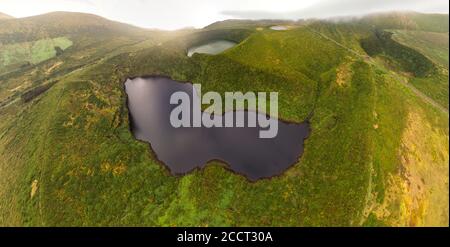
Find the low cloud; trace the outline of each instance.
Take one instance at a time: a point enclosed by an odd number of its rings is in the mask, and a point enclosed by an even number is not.
[[[319,18],[335,16],[366,14],[372,12],[395,10],[410,10],[422,12],[448,12],[449,5],[447,0],[310,0],[306,1],[296,0],[228,0],[224,1],[212,0],[194,0],[188,1],[180,0],[74,0],[0,0],[0,12],[17,17],[22,17],[46,13],[53,11],[70,11],[92,13],[114,20],[149,28],[176,29],[188,26],[201,27],[208,25],[214,22],[232,18],[249,19],[299,19],[315,17]]]
[[[284,12],[258,11],[248,11],[232,10],[222,11],[221,13],[231,18],[248,19],[294,19],[317,18],[323,18],[337,16],[360,15],[376,12],[400,10],[398,11],[413,11],[435,13],[448,13],[449,5],[448,0],[404,0],[400,1],[384,0],[324,0],[305,8],[297,10]]]

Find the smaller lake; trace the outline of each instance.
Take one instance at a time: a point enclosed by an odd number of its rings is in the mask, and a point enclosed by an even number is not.
[[[270,29],[278,31],[288,30],[289,29],[285,26],[273,26],[271,27],[270,28]]]
[[[223,40],[217,40],[202,45],[189,48],[188,51],[187,56],[190,57],[195,53],[207,54],[214,55],[218,54],[236,45],[237,43],[231,41]]]
[[[266,178],[282,174],[287,169],[298,162],[299,158],[303,152],[303,142],[309,136],[309,123],[288,123],[271,117],[269,121],[278,121],[278,134],[275,138],[265,139],[258,138],[261,127],[236,127],[224,128],[188,127],[174,128],[170,122],[170,113],[176,106],[170,104],[170,97],[175,92],[185,92],[192,98],[195,91],[192,84],[179,82],[165,77],[152,77],[128,79],[125,84],[127,103],[130,115],[131,130],[136,138],[149,143],[160,161],[164,163],[170,170],[172,174],[184,174],[198,168],[203,168],[209,161],[219,160],[227,164],[229,169],[243,175],[253,181],[262,178]],[[258,113],[251,111],[245,111],[244,119],[255,118]],[[236,114],[236,110],[224,114]]]

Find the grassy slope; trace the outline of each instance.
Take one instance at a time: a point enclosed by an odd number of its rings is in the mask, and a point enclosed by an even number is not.
[[[432,75],[424,78],[411,78],[410,82],[417,88],[434,99],[442,105],[448,108],[448,86],[449,88],[448,79],[448,63],[449,41],[449,37],[448,33],[442,33],[418,31],[414,31],[394,30],[394,34],[393,38],[397,41],[420,52],[426,56],[436,64],[438,68],[438,71]]]
[[[25,92],[34,90],[41,85],[53,83],[63,76],[74,71],[81,70],[84,66],[95,64],[121,53],[125,51],[129,52],[138,49],[157,43],[174,35],[155,31],[147,31],[123,24],[117,23],[95,16],[87,14],[57,12],[39,16],[9,20],[0,25],[0,41],[5,42],[4,47],[16,47],[25,44],[36,44],[49,39],[57,40],[62,35],[72,42],[71,47],[58,56],[48,59],[36,64],[25,63],[19,66],[0,66],[0,106],[11,104]],[[42,54],[38,51],[35,55]],[[43,47],[51,47],[47,45]]]
[[[312,32],[306,26],[294,30],[277,32],[265,29],[256,31],[238,46],[218,56],[196,55],[190,59],[185,56],[183,41],[170,41],[155,46],[151,43],[140,48],[150,47],[103,60],[59,79],[58,83],[31,103],[17,103],[0,109],[0,114],[5,121],[0,122],[0,223],[4,225],[362,225],[448,225],[448,201],[442,199],[448,196],[448,117],[425,104],[399,83],[389,78],[389,73],[382,68],[370,65]],[[306,142],[305,153],[299,162],[282,176],[252,183],[228,171],[215,162],[203,169],[182,177],[172,177],[164,167],[157,163],[147,144],[135,141],[129,130],[122,82],[127,76],[161,74],[202,84],[205,90],[227,91],[234,90],[275,90],[280,92],[280,118],[301,121],[311,112],[312,134]],[[332,27],[321,30],[330,36],[340,34],[342,41],[355,47],[359,44],[357,35],[347,35],[356,31]],[[420,134],[424,139],[411,138]],[[407,167],[423,167],[416,170]],[[416,193],[417,186],[423,188]],[[429,145],[419,145],[423,141]]]
[[[425,31],[432,32],[449,33],[449,14],[429,14],[414,12],[397,12],[393,11],[395,12],[380,13],[369,15],[361,19],[359,22],[367,24],[373,27],[375,26],[381,29],[401,29],[408,30]]]
[[[394,34],[393,38],[399,42],[404,44],[410,47],[414,48],[430,58],[436,63],[446,67],[448,69],[449,62],[448,58],[449,48],[449,34],[447,33],[426,32],[422,31],[393,30]]]

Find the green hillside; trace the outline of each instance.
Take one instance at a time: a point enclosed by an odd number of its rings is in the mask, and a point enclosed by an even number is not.
[[[15,18],[11,16],[0,12],[0,20],[12,19]]]
[[[168,33],[145,30],[108,21],[100,17],[78,18],[76,13],[55,13],[9,23],[7,29],[0,27],[0,39],[10,46],[47,38],[67,37],[73,44],[60,55],[0,76],[0,225],[59,226],[344,226],[448,226],[449,117],[442,100],[437,97],[429,78],[449,76],[437,67],[435,60],[422,50],[394,39],[382,40],[376,36],[376,30],[403,29],[396,24],[386,26],[391,17],[378,18],[376,23],[367,24],[359,21],[340,23],[313,21],[306,23],[291,23],[288,31],[269,30],[266,22],[223,22],[201,30],[186,30]],[[131,132],[123,82],[128,78],[143,75],[165,75],[177,80],[201,83],[204,91],[279,91],[280,119],[300,122],[309,118],[312,128],[301,159],[281,176],[250,182],[240,175],[228,171],[217,161],[183,176],[173,176],[156,158],[148,144],[135,140]],[[240,42],[237,46],[217,55],[195,54],[190,58],[185,55],[189,46],[217,39],[225,39]],[[434,14],[409,17],[421,23],[434,23]],[[68,19],[59,26],[51,26],[55,16]],[[96,35],[83,36],[94,29]],[[423,30],[429,25],[417,24]]]
[[[393,30],[393,38],[400,43],[415,49],[419,51],[423,54],[428,57],[436,63],[446,67],[448,70],[449,62],[448,58],[449,48],[449,33],[442,33],[419,31]]]
[[[431,60],[438,69],[434,74],[426,78],[414,78],[411,82],[418,88],[432,97],[442,105],[448,107],[449,98],[448,97],[449,93],[448,74],[449,62],[448,58],[449,50],[449,33],[443,33],[416,31],[394,30],[393,38],[400,43],[418,51]]]

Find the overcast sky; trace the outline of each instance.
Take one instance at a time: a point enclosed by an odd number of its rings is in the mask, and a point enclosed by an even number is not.
[[[258,19],[270,18],[285,19],[297,19],[315,17],[326,17],[348,15],[359,15],[374,12],[397,10],[408,10],[435,13],[448,13],[449,5],[448,0],[310,0],[306,1],[298,0],[178,0],[0,0],[0,11],[15,17],[25,17],[55,11],[69,11],[93,13],[110,19],[132,24],[143,27],[152,28],[168,29],[172,30],[185,27],[202,27],[216,21],[233,18]]]

